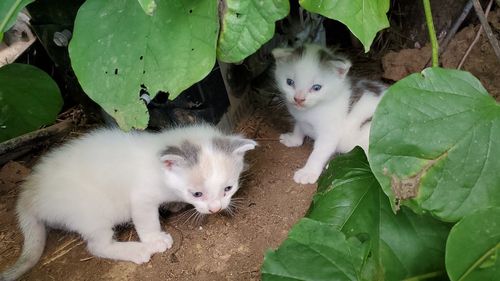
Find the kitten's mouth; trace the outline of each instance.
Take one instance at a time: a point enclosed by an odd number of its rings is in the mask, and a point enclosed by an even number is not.
[[[304,108],[304,104],[295,103],[294,101],[293,105],[298,109],[303,109]]]

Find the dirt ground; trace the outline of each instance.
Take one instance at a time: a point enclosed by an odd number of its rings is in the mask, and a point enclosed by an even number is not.
[[[148,264],[138,265],[128,262],[120,262],[92,257],[86,250],[84,242],[76,234],[53,230],[49,232],[46,249],[40,261],[22,280],[204,280],[260,280],[259,270],[266,250],[277,247],[285,238],[291,226],[305,214],[315,189],[314,185],[297,185],[292,178],[293,172],[304,164],[311,148],[310,142],[299,148],[287,148],[277,141],[280,133],[288,130],[288,124],[276,114],[274,119],[258,112],[240,123],[240,130],[250,137],[255,137],[260,144],[258,148],[247,155],[247,161],[251,167],[242,180],[242,186],[236,195],[241,206],[235,216],[221,215],[208,216],[206,220],[200,224],[188,219],[182,212],[171,214],[164,212],[163,226],[174,238],[174,247],[163,254],[155,254]],[[17,227],[15,219],[14,206],[20,182],[30,171],[23,163],[9,162],[0,171],[0,270],[13,263],[19,254],[22,243],[22,236]],[[135,232],[129,227],[120,230],[117,235],[122,240],[138,239]]]

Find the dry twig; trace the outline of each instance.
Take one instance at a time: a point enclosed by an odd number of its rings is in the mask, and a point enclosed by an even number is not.
[[[53,252],[52,257],[49,258],[42,263],[42,266],[45,266],[49,264],[63,256],[70,252],[73,249],[78,246],[82,245],[85,241],[79,241],[81,242],[75,244],[68,248],[67,247],[74,243],[76,241],[80,239],[81,238],[77,237],[65,243],[57,249],[57,250]]]
[[[464,55],[460,61],[457,67],[457,69],[461,69],[466,59],[470,53],[474,46],[478,41],[482,32],[483,28],[483,26],[482,24],[479,28],[477,33],[474,39],[466,51]],[[493,1],[494,0],[490,0],[486,9],[485,16],[487,17],[490,11]]]
[[[49,127],[25,134],[7,141],[0,143],[0,165],[5,163],[18,157],[36,148],[51,142],[56,138],[60,138],[68,133],[74,126],[73,122],[71,120],[67,120],[53,125]]]
[[[480,0],[473,0],[474,8],[483,28],[490,43],[493,48],[496,55],[499,60],[500,60],[500,47],[498,41],[493,33],[493,32],[488,22],[487,17],[484,12],[479,1]],[[490,0],[488,6],[492,7],[491,6],[493,0]]]
[[[473,4],[473,0],[469,0],[466,4],[461,14],[457,19],[447,35],[443,41],[440,45],[439,53],[442,54],[446,49],[451,40],[454,36],[461,25],[470,12],[472,8]]]

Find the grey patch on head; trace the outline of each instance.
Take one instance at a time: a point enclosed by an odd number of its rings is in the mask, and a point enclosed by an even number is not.
[[[363,120],[362,124],[361,122],[360,129],[364,127],[366,125],[370,123],[371,123],[372,119],[372,117],[367,118],[364,122]]]
[[[195,145],[188,141],[184,141],[181,145],[180,147],[176,146],[169,146],[162,151],[160,155],[165,155],[170,154],[177,155],[183,158],[186,162],[187,166],[193,166],[197,164],[198,160],[198,156],[201,150],[199,146]]]
[[[300,46],[296,48],[295,48],[292,53],[291,56],[292,59],[300,59],[303,55],[305,51],[305,47],[304,46]]]
[[[217,137],[212,140],[214,148],[215,148],[220,151],[228,153],[232,153],[237,146],[233,144],[233,143],[230,139],[226,138],[219,138]]]
[[[352,86],[351,87],[351,91],[352,89],[351,95],[349,99],[349,107],[348,112],[350,112],[354,106],[361,98],[366,92],[372,93],[376,96],[380,96],[387,88],[384,84],[374,81],[356,78],[353,78],[351,81]]]

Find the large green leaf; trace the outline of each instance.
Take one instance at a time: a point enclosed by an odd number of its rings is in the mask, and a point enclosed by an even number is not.
[[[25,6],[34,1],[35,0],[1,0],[0,3],[0,43],[3,38],[3,33],[11,27],[15,23],[18,14]]]
[[[267,1],[257,0],[223,0],[221,3],[222,14],[221,29],[217,50],[217,56],[221,61],[230,62],[237,62],[242,60],[254,52],[263,44],[273,37],[275,28],[275,21],[284,18],[289,12],[289,0],[271,0]]]
[[[138,99],[142,84],[153,96],[160,90],[170,93],[170,98],[174,98],[181,92],[207,75],[215,63],[215,51],[218,32],[217,1],[209,0],[187,0],[183,1],[171,0],[156,1],[157,7],[152,16],[146,15],[137,1],[123,0],[87,0],[78,13],[75,23],[74,36],[69,49],[73,68],[85,92],[115,118],[120,126],[125,129],[146,127],[148,122],[148,114],[144,103]]]
[[[63,103],[58,86],[49,75],[34,66],[22,64],[11,64],[0,68],[0,142],[37,129],[43,125],[53,123],[61,108]]]
[[[305,218],[295,225],[290,232],[286,241],[275,251],[270,251],[266,253],[262,270],[262,280],[266,281],[307,280],[350,280],[354,281],[360,279],[361,268],[367,254],[367,243],[363,244],[355,240],[347,241],[344,235],[333,227],[327,224]]]
[[[459,280],[464,281],[487,280],[500,280],[500,207],[483,209],[467,215],[453,227],[448,238],[446,249],[446,266],[449,276],[452,281]]]
[[[348,240],[355,239],[363,242],[369,253],[367,259],[362,263],[361,274],[361,280],[399,280],[429,276],[445,276],[444,264],[445,242],[450,228],[448,224],[436,220],[428,216],[417,215],[406,207],[396,215],[392,212],[390,205],[379,184],[371,172],[364,151],[358,147],[348,154],[339,156],[332,160],[328,168],[319,179],[318,186],[318,192],[314,197],[306,218],[324,223],[345,234]],[[284,251],[282,255],[274,255],[272,262],[273,266],[282,262],[287,265],[288,273],[295,277],[300,276],[299,280],[349,280],[347,279],[319,279],[314,274],[336,269],[328,269],[336,265],[318,263],[316,259],[321,259],[321,253],[312,253],[292,264],[289,260],[292,253]],[[315,244],[321,245],[330,243],[329,238],[318,235],[315,239]],[[292,243],[287,240],[279,248],[278,253],[286,243]],[[268,266],[266,259],[263,269]],[[353,263],[353,267],[357,268],[358,264]]]
[[[318,185],[318,193],[314,196],[313,203],[306,217],[330,224],[350,237],[355,236],[361,239],[365,237],[370,240],[372,253],[371,258],[372,268],[368,268],[373,280],[400,280],[427,274],[444,274],[444,245],[450,226],[427,216],[420,216],[405,208],[395,216],[387,199],[371,171],[363,150],[358,147],[350,153],[336,157],[331,163],[320,179]]]
[[[300,5],[307,10],[339,21],[346,25],[350,30],[363,44],[366,52],[368,52],[377,32],[385,28],[389,27],[389,22],[386,15],[389,9],[390,0],[299,0]]]
[[[372,170],[396,210],[399,203],[406,204],[418,212],[426,210],[445,221],[456,221],[479,207],[500,206],[500,157],[500,112],[500,106],[486,91],[477,79],[467,72],[434,68],[430,68],[416,74],[411,75],[391,86],[379,105],[372,123],[369,154]]]

